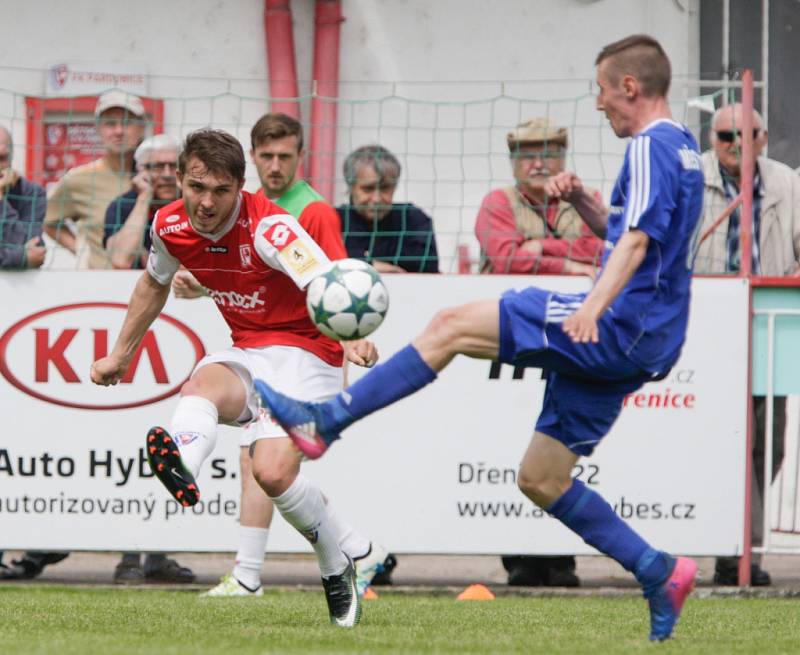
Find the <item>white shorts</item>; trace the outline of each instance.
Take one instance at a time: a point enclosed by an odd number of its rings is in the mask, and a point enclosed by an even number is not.
[[[266,411],[261,407],[259,398],[253,387],[253,379],[262,379],[279,392],[304,401],[324,401],[338,394],[343,389],[343,368],[330,365],[312,353],[298,347],[286,346],[267,346],[259,348],[231,348],[208,355],[198,362],[192,374],[207,364],[218,363],[225,364],[238,375],[245,389],[247,400],[245,408],[235,424],[245,427],[240,436],[240,445],[247,448],[257,439],[286,437],[285,431],[273,421]]]

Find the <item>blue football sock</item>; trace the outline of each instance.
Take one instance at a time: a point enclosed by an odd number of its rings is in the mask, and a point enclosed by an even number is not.
[[[340,431],[355,421],[415,392],[436,379],[437,374],[421,357],[419,353],[412,345],[408,345],[388,359],[384,364],[378,365],[352,385],[325,404],[326,416],[332,423],[328,426]]]
[[[654,549],[617,515],[611,506],[599,494],[588,488],[576,478],[569,489],[548,508],[548,512],[577,534],[588,544],[617,561],[627,570],[635,574],[636,578],[642,585],[646,593],[664,582],[670,574],[675,562],[668,554]]]

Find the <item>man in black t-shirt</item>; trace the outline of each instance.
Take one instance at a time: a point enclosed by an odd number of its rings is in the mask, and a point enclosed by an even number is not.
[[[432,219],[419,208],[410,203],[394,204],[393,198],[401,172],[401,166],[397,158],[387,149],[379,145],[367,145],[356,149],[346,158],[343,168],[350,195],[349,204],[338,207],[337,211],[341,217],[343,238],[349,256],[369,262],[381,273],[439,273],[438,257]]]

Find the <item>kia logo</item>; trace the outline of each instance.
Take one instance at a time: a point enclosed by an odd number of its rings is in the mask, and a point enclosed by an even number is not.
[[[126,409],[158,402],[177,394],[188,379],[197,362],[206,354],[200,339],[187,325],[164,313],[154,321],[131,361],[128,371],[117,386],[106,388],[92,384],[89,373],[92,362],[108,354],[121,327],[127,308],[123,303],[89,302],[58,306],[40,311],[18,321],[0,336],[0,374],[19,390],[37,399],[65,407],[93,410]]]

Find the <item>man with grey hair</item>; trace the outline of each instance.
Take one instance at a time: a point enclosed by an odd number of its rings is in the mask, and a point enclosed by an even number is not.
[[[735,274],[739,272],[741,259],[740,224],[740,208],[735,209],[728,217],[715,226],[715,221],[740,192],[742,170],[741,133],[743,118],[742,104],[737,103],[721,107],[713,116],[710,137],[712,148],[702,154],[705,180],[704,208],[699,235],[710,233],[697,248],[694,266],[694,274]],[[753,150],[750,156],[754,165],[752,243],[751,258],[753,275],[800,277],[800,178],[789,166],[761,155],[768,138],[760,113],[753,111]],[[753,396],[753,475],[751,489],[752,544],[758,546],[763,540],[763,504],[766,414],[766,396]],[[773,410],[774,418],[772,440],[774,478],[783,460],[786,423],[786,397],[774,395]],[[738,585],[738,557],[717,558],[714,580],[717,584]],[[754,556],[751,572],[751,583],[756,586],[771,585],[770,575],[761,568],[758,556]]]
[[[349,256],[368,261],[381,273],[439,273],[438,257],[432,219],[417,207],[410,203],[394,204],[393,199],[401,171],[400,161],[387,149],[376,144],[361,147],[350,153],[344,162],[343,170],[350,194],[349,203],[336,208],[342,220],[343,239]]]
[[[143,141],[134,152],[134,159],[137,172],[132,181],[132,188],[112,201],[106,210],[104,230],[104,244],[109,254],[112,266],[117,269],[140,269],[144,267],[150,246],[150,224],[156,211],[161,207],[177,199],[180,195],[176,175],[180,144],[170,135],[160,134]]]
[[[45,191],[41,186],[27,180],[18,174],[11,166],[13,155],[13,141],[10,132],[4,127],[0,126],[0,269],[14,269],[37,268],[43,264],[46,250],[41,238],[43,221],[47,204]]]

